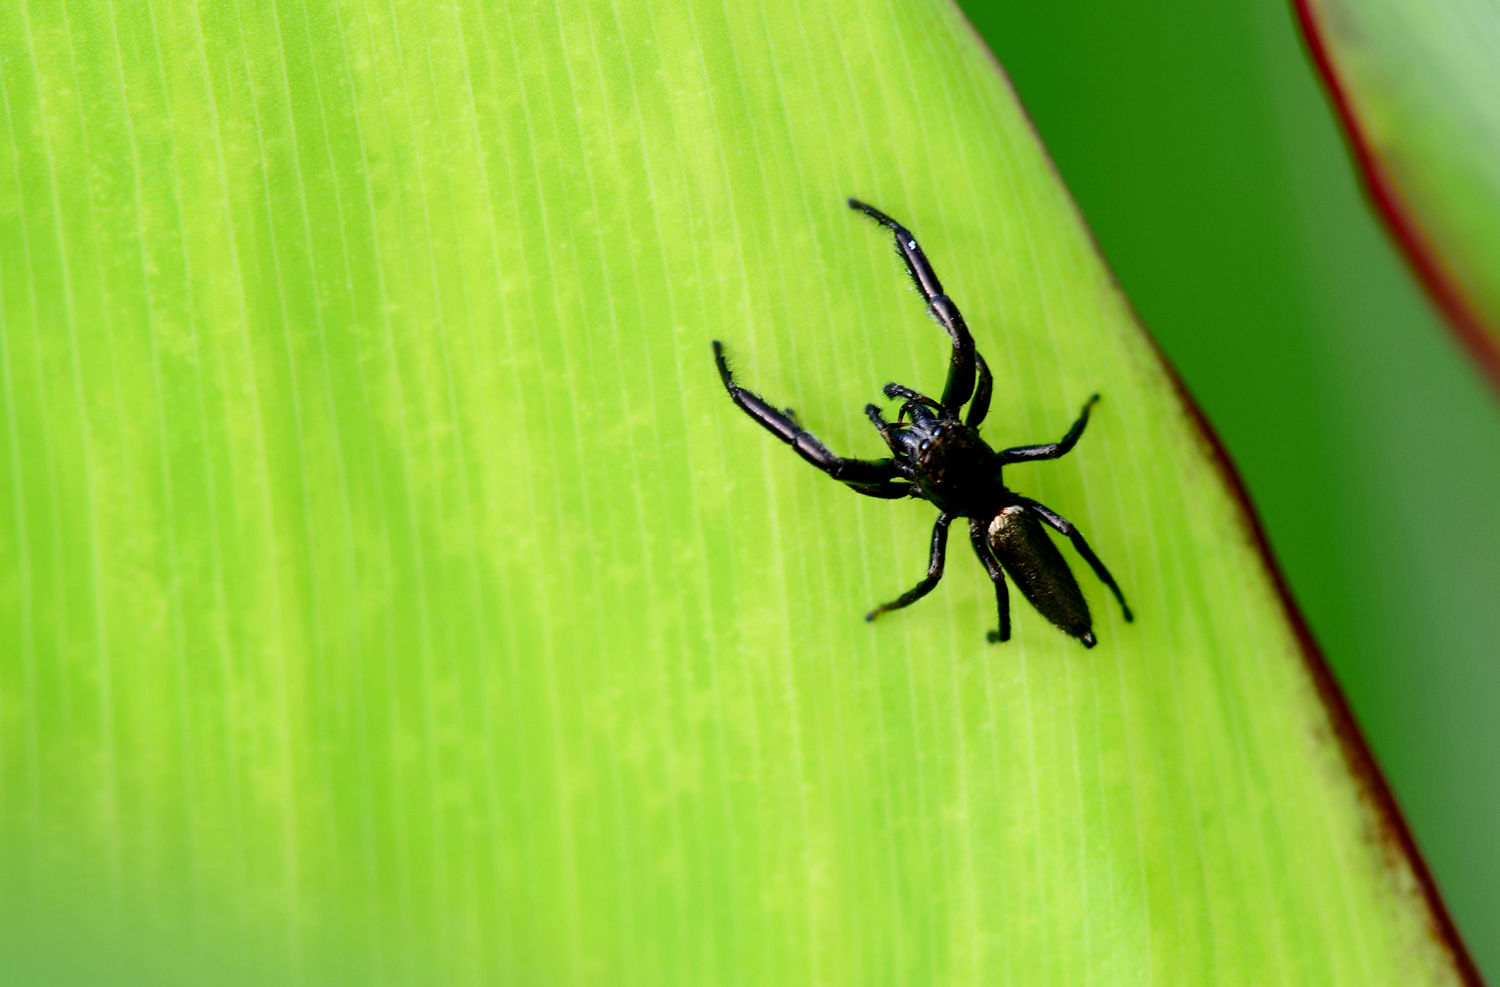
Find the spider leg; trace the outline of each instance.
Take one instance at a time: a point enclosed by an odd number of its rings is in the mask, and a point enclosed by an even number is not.
[[[973,398],[966,416],[965,423],[976,428],[983,422],[988,413],[993,386],[993,379],[986,363],[976,350],[976,358],[978,373],[978,379]]]
[[[908,483],[897,482],[893,481],[877,485],[864,485],[848,484],[849,488],[856,493],[880,499],[898,499],[910,496],[918,496],[915,487]]]
[[[970,520],[971,543],[976,554],[985,567],[996,589],[999,630],[987,632],[987,639],[992,643],[1004,642],[1010,639],[1011,633],[1008,593],[1005,578],[1000,563],[996,560],[987,543],[983,522],[976,520]]]
[[[894,383],[889,383],[883,386],[883,393],[890,399],[902,398],[905,402],[898,414],[897,425],[901,424],[909,412],[912,416],[914,422],[917,418],[919,412],[912,407],[930,408],[941,414],[945,412],[940,403],[931,398],[904,386]]]
[[[939,411],[943,410],[939,402],[918,392],[899,384],[893,383],[888,383],[881,389],[886,397],[893,399],[899,398],[925,405]]]
[[[924,296],[929,314],[943,327],[952,340],[953,348],[948,375],[941,401],[942,406],[955,418],[973,394],[976,358],[975,344],[958,307],[944,292],[940,282],[912,233],[893,219],[873,207],[851,197],[847,204],[852,208],[863,212],[892,231],[898,249],[916,286]]]
[[[888,445],[895,451],[898,441],[895,430],[891,424],[885,420],[879,407],[872,403],[865,406],[866,414]]]
[[[911,462],[911,457],[919,452],[921,434],[902,424],[899,417],[897,423],[893,424],[885,420],[879,407],[873,404],[867,404],[864,411],[896,457],[891,463],[898,476],[908,480],[913,487],[913,496],[924,496],[917,489],[917,472]],[[910,414],[915,425],[919,420],[932,422],[932,415],[924,405],[908,401],[902,408],[901,415]]]
[[[951,513],[941,513],[937,519],[933,528],[930,559],[927,575],[915,586],[893,601],[879,606],[865,615],[865,619],[870,622],[882,613],[906,607],[928,594],[939,582],[943,574],[948,528],[954,517]]]
[[[1057,459],[1071,451],[1078,441],[1088,422],[1091,407],[1099,400],[1100,395],[1096,393],[1086,402],[1080,415],[1060,442],[1011,448],[999,453],[1002,464],[1039,460]]]
[[[1022,497],[1016,497],[1018,502],[1036,514],[1047,524],[1068,537],[1077,551],[1091,567],[1096,575],[1115,595],[1122,609],[1124,618],[1128,622],[1133,621],[1133,613],[1124,599],[1122,591],[1104,564],[1092,550],[1082,534],[1073,523],[1036,501]]]
[[[901,424],[913,404],[933,409],[940,414],[945,411],[939,402],[907,387],[894,383],[889,383],[883,386],[883,393],[890,399],[902,398],[905,402],[898,414],[897,425]],[[916,417],[916,412],[912,410],[913,421]]]
[[[775,408],[760,397],[736,384],[728,367],[721,342],[715,340],[712,344],[716,362],[721,378],[733,401],[753,419],[792,447],[807,461],[829,475],[858,489],[864,487],[878,490],[886,487],[901,474],[892,460],[864,460],[840,457],[833,453],[814,436],[800,428],[796,421]],[[891,498],[905,494],[904,488],[901,494],[890,493]],[[884,496],[874,492],[871,496]]]

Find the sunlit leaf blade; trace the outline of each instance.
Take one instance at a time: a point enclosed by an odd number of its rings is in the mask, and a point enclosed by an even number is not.
[[[1500,386],[1500,195],[1500,81],[1500,8],[1491,0],[1457,0],[1439,5],[1412,0],[1294,0],[1315,61],[1325,79],[1374,203],[1420,280],[1492,382]]]
[[[0,491],[0,801],[3,956],[27,979],[97,979],[101,955],[115,981],[530,983],[1449,983],[1463,978],[1419,877],[1328,708],[1228,481],[1107,273],[1001,76],[951,7],[936,4],[538,6],[455,4],[21,5],[0,41]],[[708,341],[722,338],[746,383],[788,405],[837,450],[880,452],[859,408],[888,380],[936,388],[947,357],[878,230],[842,205],[855,193],[910,222],[968,317],[997,377],[989,437],[1001,445],[1056,439],[1094,389],[1105,395],[1079,448],[1062,462],[1014,468],[1009,480],[1079,523],[1128,591],[1139,619],[1129,626],[1080,566],[1102,644],[1086,652],[1016,600],[1016,640],[992,647],[993,592],[957,537],[946,582],[918,607],[867,626],[858,616],[920,575],[931,508],[863,500],[818,475],[733,408],[715,378]]]

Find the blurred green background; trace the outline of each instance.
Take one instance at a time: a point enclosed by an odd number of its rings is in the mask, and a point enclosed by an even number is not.
[[[1253,498],[1283,571],[1387,775],[1446,901],[1481,969],[1500,970],[1500,848],[1500,720],[1492,713],[1500,682],[1500,511],[1500,408],[1422,294],[1366,203],[1334,118],[1298,33],[1290,4],[1229,0],[1213,4],[1073,0],[1044,4],[966,0],[962,6],[1004,67],[1130,299],[1223,439]]]

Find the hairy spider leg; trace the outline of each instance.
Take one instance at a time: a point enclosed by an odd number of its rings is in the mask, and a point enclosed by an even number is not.
[[[1065,455],[1073,449],[1088,423],[1090,409],[1101,397],[1097,393],[1090,397],[1085,404],[1079,417],[1060,442],[1011,448],[998,453],[1003,464],[1030,461],[1056,459]]]
[[[1098,578],[1113,592],[1122,609],[1124,618],[1127,622],[1133,621],[1133,614],[1126,601],[1120,588],[1104,564],[1090,547],[1082,534],[1073,523],[1035,500],[1023,497],[1016,497],[1017,502],[1039,516],[1044,522],[1069,538],[1074,547],[1091,567]]]
[[[974,393],[976,355],[975,344],[958,307],[944,292],[940,282],[912,233],[893,219],[873,207],[851,197],[847,202],[851,208],[863,212],[892,231],[898,249],[916,286],[924,296],[929,314],[944,328],[952,340],[953,348],[948,375],[941,401],[942,405],[955,419]]]
[[[889,383],[883,386],[882,390],[886,397],[893,399],[899,398],[925,405],[939,411],[944,410],[939,402],[903,385],[895,383]]]
[[[733,401],[753,419],[792,447],[807,461],[832,477],[845,483],[858,493],[884,499],[894,499],[910,495],[908,484],[896,482],[901,474],[893,460],[862,460],[836,456],[812,434],[800,428],[796,421],[776,409],[757,395],[736,384],[728,367],[721,342],[714,340],[712,346],[720,376]]]
[[[939,402],[912,389],[896,383],[889,383],[883,386],[882,390],[886,397],[893,399],[900,398],[927,406],[939,411],[944,410]]]
[[[1001,565],[990,550],[985,533],[985,522],[972,518],[969,523],[971,543],[976,554],[984,566],[995,587],[996,592],[999,627],[998,631],[987,632],[987,640],[992,643],[1007,642],[1011,635],[1010,614],[1006,581]]]
[[[879,606],[865,615],[866,621],[872,621],[882,613],[906,607],[924,597],[939,583],[943,574],[948,527],[956,515],[948,513],[941,513],[935,522],[932,534],[931,551],[927,575],[911,589],[902,594],[896,600]]]

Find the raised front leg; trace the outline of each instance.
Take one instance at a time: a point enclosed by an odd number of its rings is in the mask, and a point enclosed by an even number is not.
[[[1100,399],[1100,395],[1096,393],[1086,402],[1080,415],[1060,442],[1011,448],[998,453],[1003,464],[1059,458],[1071,451],[1081,436],[1088,422],[1091,407]]]
[[[952,417],[958,417],[963,405],[969,401],[974,391],[976,354],[974,341],[957,306],[944,292],[939,280],[911,232],[884,213],[854,198],[847,200],[850,207],[866,214],[892,231],[898,249],[918,290],[922,293],[929,312],[950,336],[953,346],[949,371],[941,402]]]
[[[732,400],[752,418],[783,441],[792,446],[800,456],[830,476],[851,485],[859,492],[872,496],[893,498],[906,495],[906,485],[892,483],[901,476],[892,459],[864,460],[839,457],[833,453],[814,436],[800,427],[796,420],[775,408],[759,396],[735,383],[726,361],[721,343],[715,339],[712,345],[719,374]]]
[[[939,515],[933,529],[929,566],[927,574],[917,585],[890,603],[883,604],[866,614],[866,621],[872,621],[882,613],[906,607],[928,594],[939,582],[943,573],[948,528],[955,515],[945,513]]]

